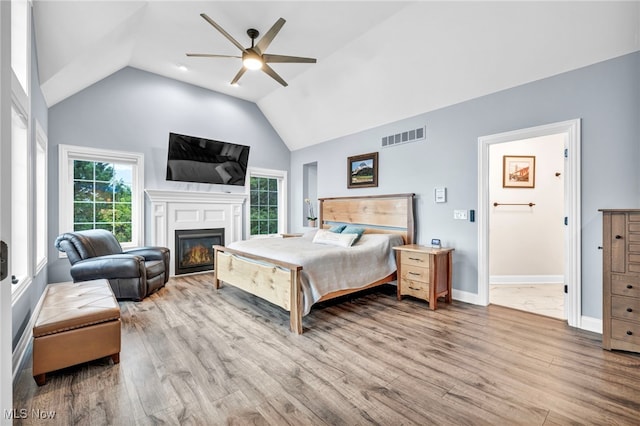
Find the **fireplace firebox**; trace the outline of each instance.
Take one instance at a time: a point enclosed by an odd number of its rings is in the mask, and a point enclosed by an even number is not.
[[[211,229],[175,230],[175,275],[185,274],[210,270],[214,269],[214,260],[213,245],[224,245],[224,228],[215,228]]]

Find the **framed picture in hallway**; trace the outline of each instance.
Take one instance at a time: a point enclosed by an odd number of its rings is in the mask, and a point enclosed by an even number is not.
[[[513,156],[505,155],[503,158],[503,188],[535,188],[535,156]]]
[[[365,154],[356,156],[348,157],[347,163],[347,168],[348,188],[371,187],[378,187],[378,152]]]

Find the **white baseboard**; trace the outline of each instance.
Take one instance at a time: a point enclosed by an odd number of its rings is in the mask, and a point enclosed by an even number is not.
[[[580,329],[597,333],[602,334],[602,320],[597,318],[582,316],[581,319],[581,325]]]
[[[29,346],[31,344],[33,335],[33,327],[43,302],[43,297],[41,296],[18,342],[12,354],[13,376],[13,381],[15,382],[26,358],[28,354]],[[47,290],[45,287],[44,295]]]
[[[564,283],[564,275],[493,275],[489,277],[491,285],[508,284],[551,284]]]
[[[480,303],[480,298],[478,294],[455,289],[452,289],[452,299],[466,303],[478,305],[487,306]]]

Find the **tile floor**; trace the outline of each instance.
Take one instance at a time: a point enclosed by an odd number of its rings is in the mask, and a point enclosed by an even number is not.
[[[566,319],[564,316],[564,301],[563,284],[548,284],[504,284],[490,285],[490,303],[560,319]]]

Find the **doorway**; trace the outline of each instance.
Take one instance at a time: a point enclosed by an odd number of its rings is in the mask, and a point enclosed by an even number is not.
[[[563,137],[564,177],[564,195],[563,206],[564,210],[563,273],[566,289],[565,308],[567,320],[570,326],[581,327],[580,248],[581,243],[580,226],[580,119],[567,121],[481,137],[478,141],[478,200],[478,304],[489,305],[490,261],[490,242],[489,238],[490,218],[490,209],[494,207],[490,197],[490,149],[492,145],[559,134]]]
[[[566,320],[564,284],[564,157],[564,133],[529,139],[498,143],[490,145],[489,160],[489,195],[490,199],[489,218],[489,303],[560,319]]]

